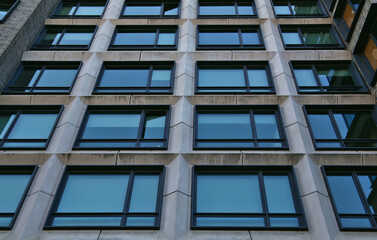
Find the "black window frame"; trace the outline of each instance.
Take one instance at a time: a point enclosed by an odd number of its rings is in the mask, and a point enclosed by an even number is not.
[[[61,178],[53,200],[46,218],[43,229],[46,230],[111,230],[160,230],[162,209],[165,175],[165,166],[161,165],[132,165],[134,166],[126,165],[89,165],[67,165]],[[122,213],[56,213],[60,203],[62,195],[64,192],[67,181],[71,173],[79,175],[93,174],[98,175],[104,174],[108,175],[124,173],[129,173],[130,178],[128,183],[125,201],[125,208]],[[129,213],[128,211],[130,203],[134,177],[138,174],[149,175],[158,175],[155,173],[159,173],[159,181],[155,213]],[[73,226],[53,226],[52,224],[54,216],[76,216],[80,217],[101,216],[114,216],[112,215],[122,216],[122,223],[125,224],[125,219],[129,216],[155,216],[155,225],[150,227],[142,226]]]
[[[0,24],[6,23],[5,22],[10,15],[17,7],[21,1],[22,0],[3,0],[6,1],[9,3],[12,3],[13,2],[12,6],[8,11],[3,18],[4,19],[0,19]]]
[[[134,26],[136,25],[128,26],[122,26],[118,25],[115,29],[109,45],[108,50],[145,50],[177,50],[179,34],[179,26],[175,25],[163,25],[159,26],[155,25],[143,26]],[[155,31],[156,35],[155,40],[153,45],[114,45],[114,42],[119,31],[127,33],[132,33],[139,32],[141,33],[146,32],[150,32]],[[159,34],[161,30],[164,31],[170,31],[175,33],[175,40],[174,45],[158,45]]]
[[[79,74],[80,71],[83,64],[82,62],[40,62],[24,61],[20,62],[16,69],[8,80],[6,84],[2,89],[1,94],[14,95],[52,95],[50,94],[59,95],[70,94]],[[63,68],[72,69],[77,66],[77,72],[71,85],[69,88],[63,87],[37,87],[36,85],[40,79],[43,75],[45,68],[56,67],[60,69],[65,69]],[[12,86],[18,79],[24,68],[25,67],[33,67],[37,68],[37,67],[42,69],[40,74],[35,82],[33,87],[26,87],[25,90],[29,88],[30,92],[20,91],[14,91],[10,89],[14,88],[25,89],[22,87],[16,87]],[[33,92],[33,89],[44,89],[48,90],[49,89],[54,90],[63,89],[67,89],[66,92],[53,91],[47,92]]]
[[[54,25],[46,25],[41,31],[33,42],[33,43],[30,48],[30,50],[89,50],[90,47],[96,34],[98,27],[97,25],[90,25],[86,26],[82,25],[78,26]],[[67,31],[71,31],[80,33],[80,30],[85,30],[92,31],[93,35],[87,46],[81,45],[58,45],[64,35]],[[37,43],[41,40],[42,40],[45,35],[49,31],[58,31],[62,33],[56,45],[42,45]]]
[[[347,150],[364,150],[373,151],[377,150],[377,147],[346,147],[344,143],[345,141],[352,142],[364,142],[368,143],[368,142],[372,143],[377,141],[367,140],[363,141],[357,140],[347,140],[343,139],[337,125],[333,115],[333,111],[339,112],[343,114],[344,113],[370,112],[371,116],[375,123],[377,123],[377,105],[364,104],[365,105],[307,105],[303,105],[303,109],[304,113],[308,126],[308,127],[315,150],[334,150],[334,151],[338,150],[342,151]],[[319,113],[326,114],[329,116],[333,129],[336,135],[337,139],[324,139],[316,140],[314,136],[314,132],[311,126],[308,115],[312,112],[315,113]],[[342,147],[318,147],[316,142],[329,142],[340,143]]]
[[[61,0],[58,4],[50,17],[50,18],[63,19],[73,19],[71,18],[77,19],[81,18],[82,19],[102,19],[107,7],[109,0],[75,0]],[[104,9],[101,15],[80,15],[76,16],[75,14],[80,6],[80,3],[84,2],[83,3],[93,4],[93,6],[98,6],[94,4],[97,3],[104,3]],[[75,9],[73,14],[71,15],[56,15],[61,8],[62,8],[64,3],[69,3],[76,4],[76,9]]]
[[[175,75],[175,62],[171,61],[161,61],[157,62],[104,62],[102,66],[94,88],[92,94],[97,95],[104,95],[115,94],[119,95],[140,94],[173,94]],[[114,69],[140,69],[149,68],[149,72],[148,76],[147,85],[144,92],[138,91],[132,92],[131,90],[144,89],[144,87],[102,87],[98,87],[101,81],[104,73],[107,68]],[[155,67],[159,68],[160,67],[166,68],[170,68],[171,72],[170,87],[151,87],[152,74]],[[114,91],[100,92],[97,90],[101,88],[114,89]],[[150,89],[164,89],[170,91],[160,91],[162,92],[154,91],[150,92]],[[131,91],[123,92],[117,91],[117,89],[129,89]]]
[[[219,2],[220,1],[214,0],[198,0],[198,4],[196,12],[197,12],[197,18],[200,19],[209,19],[230,18],[258,18],[258,13],[255,4],[254,0],[228,0],[224,2],[221,2],[221,4],[228,4],[229,2],[229,6],[234,5],[236,13],[235,15],[200,15],[200,4],[208,4],[205,6],[213,6],[211,5],[218,6]],[[251,4],[251,6],[253,10],[254,15],[240,15],[238,12],[238,4],[241,3],[246,3]]]
[[[319,10],[322,13],[318,14],[301,14],[295,15],[292,10],[292,3],[299,2],[301,1],[293,0],[288,1],[276,0],[271,0],[273,11],[275,18],[328,18],[329,16],[321,0],[313,0],[313,2],[315,1],[317,2],[317,6]],[[289,8],[291,14],[289,15],[285,15],[277,14],[275,10],[275,3],[287,3],[287,5]]]
[[[123,5],[119,18],[122,19],[143,18],[164,19],[179,19],[181,15],[181,1],[179,0],[164,0],[152,1],[154,0],[144,1],[130,0],[126,0]],[[159,16],[155,15],[125,15],[125,10],[128,4],[131,3],[131,5],[138,6],[150,6],[147,4],[155,4],[160,3],[161,1],[161,7],[160,14]],[[178,14],[176,15],[165,15],[163,14],[164,10],[164,7],[166,3],[178,3]]]
[[[211,94],[276,94],[272,73],[268,61],[263,61],[239,62],[235,61],[231,62],[223,61],[218,61],[214,62],[210,61],[197,61],[195,67],[195,94],[206,94],[204,95]],[[220,87],[222,86],[214,87],[198,87],[199,81],[199,71],[201,67],[208,67],[211,69],[223,69],[229,67],[233,68],[238,67],[243,70],[244,73],[245,87]],[[250,87],[248,75],[246,70],[253,69],[261,69],[263,66],[266,70],[267,80],[269,84],[269,87]],[[198,90],[201,88],[210,90],[221,89],[232,90],[242,89],[242,90],[246,89],[245,92],[230,91],[224,92],[219,91],[219,92],[212,91],[210,92],[202,92]],[[249,89],[270,89],[270,91],[258,92],[254,92]]]
[[[229,165],[219,166],[201,165],[194,165],[192,172],[192,190],[191,213],[191,220],[190,225],[192,230],[289,230],[304,231],[308,230],[306,218],[296,175],[294,168],[288,165],[277,165],[273,166],[261,165],[260,166],[254,165],[243,166]],[[249,174],[258,175],[258,181],[260,189],[261,201],[263,208],[263,213],[255,213],[251,214],[241,213],[196,213],[197,189],[197,179],[198,173],[201,175],[242,175]],[[265,224],[269,225],[269,216],[289,217],[293,216],[297,216],[301,225],[300,227],[274,227],[268,226],[262,227],[239,227],[235,226],[223,227],[201,227],[195,225],[195,217],[198,215],[202,216],[221,217],[226,216],[233,217],[256,216],[265,218]],[[272,214],[267,212],[267,203],[266,194],[263,181],[263,176],[264,172],[268,175],[276,175],[287,174],[289,180],[292,193],[292,198],[297,212],[293,214]]]
[[[193,150],[220,150],[218,149],[227,150],[289,150],[289,145],[285,129],[284,128],[283,120],[279,105],[212,105],[196,105],[194,108],[194,116],[193,139]],[[226,113],[233,114],[249,112],[250,118],[251,127],[254,138],[250,139],[198,139],[198,118],[199,112],[218,114]],[[276,119],[277,127],[281,139],[258,139],[253,115],[254,115],[254,112],[261,113],[273,113]],[[222,146],[218,147],[198,147],[196,143],[199,142],[207,142],[205,141],[214,143],[219,142],[253,142],[256,146],[258,142],[282,142],[282,147],[226,147]]]
[[[345,46],[342,40],[333,25],[329,24],[316,24],[294,25],[278,25],[278,27],[281,38],[283,45],[286,50],[303,50],[301,49],[310,50],[324,49],[333,50],[344,50]],[[314,30],[327,31],[331,36],[335,43],[336,44],[306,44],[304,40],[302,30],[309,30],[308,32]],[[298,33],[299,37],[301,41],[301,44],[286,44],[284,40],[283,33]]]
[[[214,25],[198,25],[196,32],[196,50],[266,50],[262,31],[259,25],[228,25],[224,26]],[[199,42],[200,34],[202,31],[207,32],[237,32],[239,37],[240,45],[200,45]],[[249,32],[257,32],[260,44],[244,45],[242,42],[242,31]]]
[[[57,126],[61,116],[64,109],[64,105],[18,105],[14,106],[10,105],[2,105],[0,108],[0,113],[4,112],[7,113],[15,113],[16,117],[12,121],[9,127],[4,134],[4,138],[0,140],[0,150],[46,150]],[[7,139],[18,119],[21,113],[25,112],[24,111],[28,112],[32,112],[36,114],[50,113],[53,112],[57,114],[56,120],[52,127],[52,129],[47,138],[43,147],[4,147],[3,144],[9,139]],[[41,139],[32,139],[29,138],[25,139],[14,139],[10,142],[41,142]]]
[[[366,86],[364,80],[355,65],[353,61],[290,61],[289,63],[292,73],[293,78],[295,82],[296,89],[299,94],[355,94],[359,93],[363,94],[369,94],[370,92]],[[334,87],[334,89],[339,89],[334,91],[324,91],[324,89],[331,89],[331,87],[323,87],[320,82],[316,69],[316,67],[347,67],[355,81],[355,83],[360,85],[353,87],[349,87],[349,88],[345,86],[344,89],[356,89],[352,91],[342,91],[342,88]],[[314,76],[319,87],[300,87],[298,83],[295,73],[296,66],[299,69],[303,67],[307,67],[312,69]],[[319,91],[301,91],[301,89],[315,89],[313,88],[321,90]]]
[[[112,150],[110,149],[119,150],[167,150],[169,142],[170,121],[171,115],[171,105],[105,105],[91,105],[86,108],[84,116],[82,120],[77,134],[72,148],[74,150]],[[117,113],[129,113],[136,112],[141,114],[138,131],[136,139],[92,139],[86,140],[81,138],[85,130],[87,122],[91,112],[97,112],[110,114]],[[155,141],[164,141],[166,146],[160,147],[140,147],[140,143],[144,140],[141,136],[145,123],[145,111],[166,112],[166,116],[164,134],[164,139],[147,139],[152,142]],[[91,147],[81,147],[77,145],[81,142],[108,142],[112,141],[121,142],[132,142],[129,140],[134,140],[138,147],[97,147],[99,146]]]
[[[3,227],[5,226],[0,227],[0,230],[11,230],[13,227],[16,221],[20,211],[30,190],[32,184],[38,170],[38,166],[36,165],[1,165],[0,168],[0,174],[11,175],[25,174],[30,174],[30,178],[29,181],[21,198],[14,213],[1,213],[2,218],[3,217],[12,217],[12,219],[8,227]]]
[[[338,30],[341,36],[345,42],[349,42],[350,41],[355,28],[362,11],[365,1],[366,0],[361,0],[358,8],[356,9],[351,1],[352,0],[340,0],[338,3],[334,13],[334,23]],[[350,5],[350,6],[355,13],[355,16],[353,21],[350,27],[346,24],[343,18],[343,15],[346,8],[347,4]]]
[[[377,174],[377,166],[343,166],[329,165],[321,166],[321,170],[330,200],[335,217],[340,231],[358,231],[373,232],[377,231],[377,214],[372,213],[366,199],[365,198],[363,190],[357,177],[358,173],[365,174]],[[333,195],[328,179],[328,175],[348,175],[352,176],[355,186],[366,213],[364,214],[339,214],[335,202]],[[348,218],[357,217],[368,217],[372,227],[371,228],[367,228],[353,227],[355,228],[347,227],[343,227],[341,221],[341,216],[350,217]]]

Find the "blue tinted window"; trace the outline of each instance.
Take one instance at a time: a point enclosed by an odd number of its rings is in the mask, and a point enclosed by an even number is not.
[[[146,87],[148,79],[149,69],[106,69],[103,74],[101,81],[99,85],[101,87]]]
[[[105,8],[106,2],[107,1],[75,1],[75,2],[63,0],[61,5],[58,6],[54,14],[54,17],[84,17],[82,16],[89,17],[100,17],[103,13]]]
[[[300,37],[298,33],[290,32],[283,32],[282,35],[283,35],[284,43],[287,45],[302,44],[301,38]]]
[[[122,13],[122,17],[145,16],[153,18],[162,18],[177,17],[179,14],[179,10],[178,12],[180,2],[178,1],[174,1],[166,2],[162,1],[146,2],[134,0],[126,1],[126,4],[124,9]]]
[[[288,176],[280,175],[276,175],[272,176],[264,176],[264,181],[266,192],[268,207],[270,213],[294,213],[296,212]]]
[[[312,69],[295,69],[294,72],[298,85],[301,86],[305,87],[308,86],[315,86],[319,85],[317,83]]]
[[[231,17],[250,16],[255,15],[252,4],[253,4],[253,1],[231,1],[223,2],[203,1],[199,1],[199,16],[203,17],[214,16],[227,16]]]
[[[248,45],[259,45],[260,43],[259,37],[258,33],[254,32],[243,32],[242,35],[243,44]]]
[[[134,16],[141,15],[160,15],[161,10],[161,6],[160,5],[158,6],[126,6],[124,13],[124,15]]]
[[[202,32],[199,36],[199,44],[202,45],[239,45],[240,41],[238,32],[206,32],[208,33]]]
[[[159,175],[137,175],[135,177],[131,196],[131,200],[129,210],[131,212],[155,212],[156,208],[158,193]]]
[[[330,119],[329,115],[325,114],[309,114],[308,116],[309,120],[315,139],[337,139],[337,137]]]
[[[116,36],[114,41],[114,45],[154,45],[156,36],[156,32],[135,32],[123,33],[119,32]]]
[[[289,6],[287,5],[283,6],[285,5],[275,5],[274,8],[276,14],[279,15],[291,15],[291,12]]]
[[[217,86],[232,87],[241,87],[245,86],[244,72],[243,69],[200,69],[199,72],[198,81],[199,79],[198,85],[201,87],[213,87]]]
[[[236,15],[236,11],[235,6],[200,6],[200,15]]]
[[[93,33],[65,33],[62,37],[59,43],[59,45],[89,45],[90,42],[93,35]]]

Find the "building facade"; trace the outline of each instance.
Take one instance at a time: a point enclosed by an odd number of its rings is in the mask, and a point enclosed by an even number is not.
[[[377,239],[377,213],[376,181],[377,175],[377,110],[376,106],[377,56],[377,0],[358,1],[338,0],[297,1],[263,0],[247,1],[177,0],[135,1],[131,0],[31,1],[9,1],[0,4],[0,62],[2,91],[0,97],[0,239],[225,239],[250,240],[269,239],[326,240]]]

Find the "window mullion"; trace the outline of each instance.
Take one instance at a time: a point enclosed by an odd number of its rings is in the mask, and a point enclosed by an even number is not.
[[[336,135],[338,139],[338,141],[340,141],[342,145],[342,147],[345,147],[345,144],[342,137],[339,129],[336,123],[333,113],[332,109],[331,108],[328,112],[328,114],[330,118],[330,120],[332,124]]]
[[[60,35],[59,39],[55,45],[55,48],[58,47],[63,37],[67,30],[65,28],[61,33],[61,37]]]
[[[253,110],[250,110],[249,113],[251,126],[252,132],[254,139],[254,143],[256,148],[258,146],[257,137],[258,139],[257,134],[255,123],[254,112]]]
[[[80,6],[80,1],[76,6],[76,8],[72,14],[72,17],[76,16],[76,12],[77,12]]]
[[[165,5],[164,1],[162,1],[160,11],[160,16],[161,18],[164,14],[164,11]]]
[[[239,42],[241,47],[243,47],[243,43],[242,34],[241,28],[238,28]]]
[[[148,74],[147,81],[146,92],[149,92],[151,85],[153,72],[154,68],[153,70],[153,65],[150,65]]]
[[[157,28],[155,38],[154,44],[154,48],[156,48],[158,44],[158,41],[160,32],[160,28]]]
[[[270,227],[269,211],[268,209],[267,198],[264,183],[263,178],[263,174],[261,170],[259,170],[258,173],[258,177],[260,190],[261,200],[263,211],[264,216],[265,214],[265,221],[264,219],[265,225],[265,227]]]
[[[295,15],[292,9],[292,6],[290,2],[288,2],[288,6],[291,14],[293,17]]]
[[[247,92],[250,92],[250,80],[248,76],[248,70],[246,64],[243,65],[244,77],[245,85]]]
[[[306,48],[307,46],[302,33],[300,28],[297,28],[297,32],[299,35],[302,45],[304,45]]]
[[[3,145],[3,144],[7,139],[13,129],[21,114],[22,110],[21,109],[17,111],[16,115],[13,120],[9,126],[8,130],[7,131],[4,135],[2,139],[2,141],[1,145]]]
[[[30,91],[33,92],[34,89],[37,85],[40,79],[43,75],[47,67],[48,66],[44,65],[43,66],[40,73],[37,78],[36,80],[31,87]]]
[[[316,65],[312,65],[311,67],[314,74],[315,79],[318,85],[321,89],[321,93],[322,91],[323,93],[324,89],[320,81],[318,73],[315,66]]]
[[[143,110],[141,113],[141,115],[140,119],[138,132],[137,136],[136,145],[138,148],[140,145],[140,140],[142,137],[144,127],[146,123],[145,122],[145,114],[146,116],[145,112],[147,111]]]
[[[135,172],[134,171],[131,171],[130,175],[129,173],[129,179],[126,193],[124,205],[124,209],[123,212],[124,212],[121,223],[121,226],[125,226],[127,222],[127,216],[129,212],[129,210],[131,198],[133,186],[135,176]]]
[[[235,0],[235,4],[234,4],[236,16],[239,17],[239,13],[237,0],[236,2]]]

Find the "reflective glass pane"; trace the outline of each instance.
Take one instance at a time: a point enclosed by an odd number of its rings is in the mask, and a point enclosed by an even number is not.
[[[175,43],[175,35],[177,34],[173,33],[166,33],[160,32],[157,45],[174,45]]]
[[[292,9],[295,15],[316,15],[320,14],[320,12],[316,2],[305,1],[305,2],[300,3],[294,2],[296,3],[292,4]]]
[[[337,209],[340,214],[361,214],[365,213],[361,200],[353,180],[351,175],[347,176],[333,175],[335,176],[329,176],[327,177],[333,197]]]
[[[280,137],[277,124],[275,115],[271,114],[255,114],[254,116],[256,129],[257,133],[258,139],[279,139]]]
[[[0,217],[0,226],[3,227],[7,227],[9,226],[12,219],[11,217]],[[0,21],[1,19],[1,10],[0,12]]]
[[[259,37],[257,32],[242,32],[242,37],[244,46],[245,45],[259,45],[260,43]]]
[[[28,174],[23,175],[9,174],[10,175],[4,174],[0,174],[0,189],[1,193],[0,202],[0,213],[14,213],[16,210],[25,191],[30,179],[31,175],[26,175]]]
[[[121,217],[55,217],[52,224],[54,226],[120,226],[121,222]]]
[[[100,213],[109,212],[123,212],[129,177],[128,175],[88,175],[76,175],[70,174],[63,192],[57,211],[61,213],[68,212],[66,213],[83,212],[96,212]]]
[[[199,44],[202,45],[240,45],[240,41],[238,32],[200,32],[199,35]]]
[[[133,16],[142,15],[155,15],[159,16],[161,11],[161,6],[159,5],[157,6],[126,6],[124,13],[124,15],[131,15],[129,16],[135,15]]]
[[[303,30],[303,34],[304,42],[307,44],[335,44],[335,42],[332,37],[329,31],[313,32],[304,32]]]
[[[154,32],[135,32],[131,33],[117,33],[114,41],[114,45],[154,45],[155,41],[156,33]]]
[[[299,222],[297,218],[270,218],[270,221],[271,227],[299,227]]]
[[[147,114],[145,118],[145,123],[143,133],[143,138],[146,139],[160,139],[164,137],[164,133],[165,127],[166,117],[164,113],[164,115],[160,115],[156,114],[151,115]]]
[[[76,6],[75,5],[65,4],[57,11],[55,15],[62,16],[72,16],[75,10],[76,10]]]
[[[241,7],[238,3],[238,11],[239,15],[255,15],[255,14],[251,5],[247,6],[242,6],[241,4]]]
[[[211,227],[233,227],[231,226],[238,227],[264,227],[265,225],[264,218],[260,218],[254,217],[256,218],[245,217],[241,218],[231,217],[226,218],[224,217],[197,217],[196,220],[196,226]]]
[[[288,5],[282,6],[275,5],[274,8],[276,15],[291,15],[291,13],[290,9]]]
[[[349,228],[371,228],[371,224],[369,219],[367,218],[341,218],[341,221],[342,227]]]
[[[286,45],[301,44],[302,44],[299,34],[294,32],[284,32],[282,33],[284,42]]]
[[[146,87],[148,79],[149,69],[105,69],[101,81],[99,85],[99,87]]]
[[[70,87],[75,79],[76,73],[77,75],[77,70],[75,69],[46,69],[43,73],[36,86],[39,87]]]
[[[146,227],[150,226],[154,226],[155,224],[155,218],[153,217],[128,217],[127,219],[126,226],[146,226]]]
[[[250,69],[248,70],[247,70],[249,81],[250,88],[251,87],[263,87],[263,86],[267,87],[269,86],[268,79],[267,75],[266,70],[262,69]]]
[[[337,139],[337,138],[329,116],[326,114],[308,114],[308,118],[310,123],[311,128],[313,132],[315,139]]]
[[[60,40],[59,45],[89,45],[90,42],[93,35],[93,33],[80,33],[76,32],[78,33],[65,33],[62,37],[61,42]]]
[[[319,67],[316,67],[319,79],[320,79],[322,85],[325,86],[354,86],[356,85],[350,72],[347,67],[343,68],[320,67]]]
[[[0,114],[0,139],[2,139],[5,135],[13,121],[16,115],[14,114]]]
[[[359,112],[357,113],[338,114],[334,114],[335,119],[342,136],[342,138],[347,139],[377,139],[377,126],[372,116],[369,112]]]
[[[86,6],[80,5],[80,6],[77,11],[75,15],[81,15],[94,16],[98,16],[102,15],[102,14],[104,10],[104,6]]]
[[[243,69],[199,69],[198,74],[198,86],[201,87],[216,87],[220,86],[225,87],[245,87],[245,84],[244,73]]]
[[[252,134],[249,114],[198,114],[198,139],[252,139]]]
[[[62,34],[58,32],[47,32],[38,42],[37,44],[42,45],[53,45],[57,44]]]
[[[134,179],[134,183],[133,185],[131,199],[130,203],[129,212],[146,212],[153,213],[156,211],[157,197],[159,181],[159,175],[136,175]]]
[[[136,139],[138,131],[140,120],[140,114],[90,114],[84,132],[82,136],[83,139]]]
[[[19,76],[13,85],[15,87],[32,87],[39,76],[39,75],[41,72],[41,70],[39,69],[24,68]]]
[[[376,213],[377,211],[377,184],[376,186],[377,180],[377,176],[375,175],[359,175],[358,178],[361,185],[362,186],[365,198],[366,198],[372,212],[372,213]]]
[[[258,175],[197,175],[197,212],[200,213],[262,213],[262,206],[259,186]]]
[[[236,13],[235,6],[233,5],[229,6],[200,6],[200,15],[236,15]]]
[[[280,175],[282,176],[276,175],[269,176],[264,176],[264,182],[269,213],[296,213],[289,180],[288,176]]]
[[[51,132],[57,117],[57,114],[21,114],[17,120],[17,121],[7,139],[47,139]]]
[[[318,86],[317,82],[316,80],[312,69],[294,69],[294,73],[297,81],[297,84],[300,86],[298,87],[314,86]]]
[[[171,76],[171,70],[160,70],[154,69],[152,75],[151,87],[168,87],[170,86]]]
[[[167,16],[171,16],[178,15],[178,4],[171,4],[165,3],[164,6],[164,10],[163,15]]]

